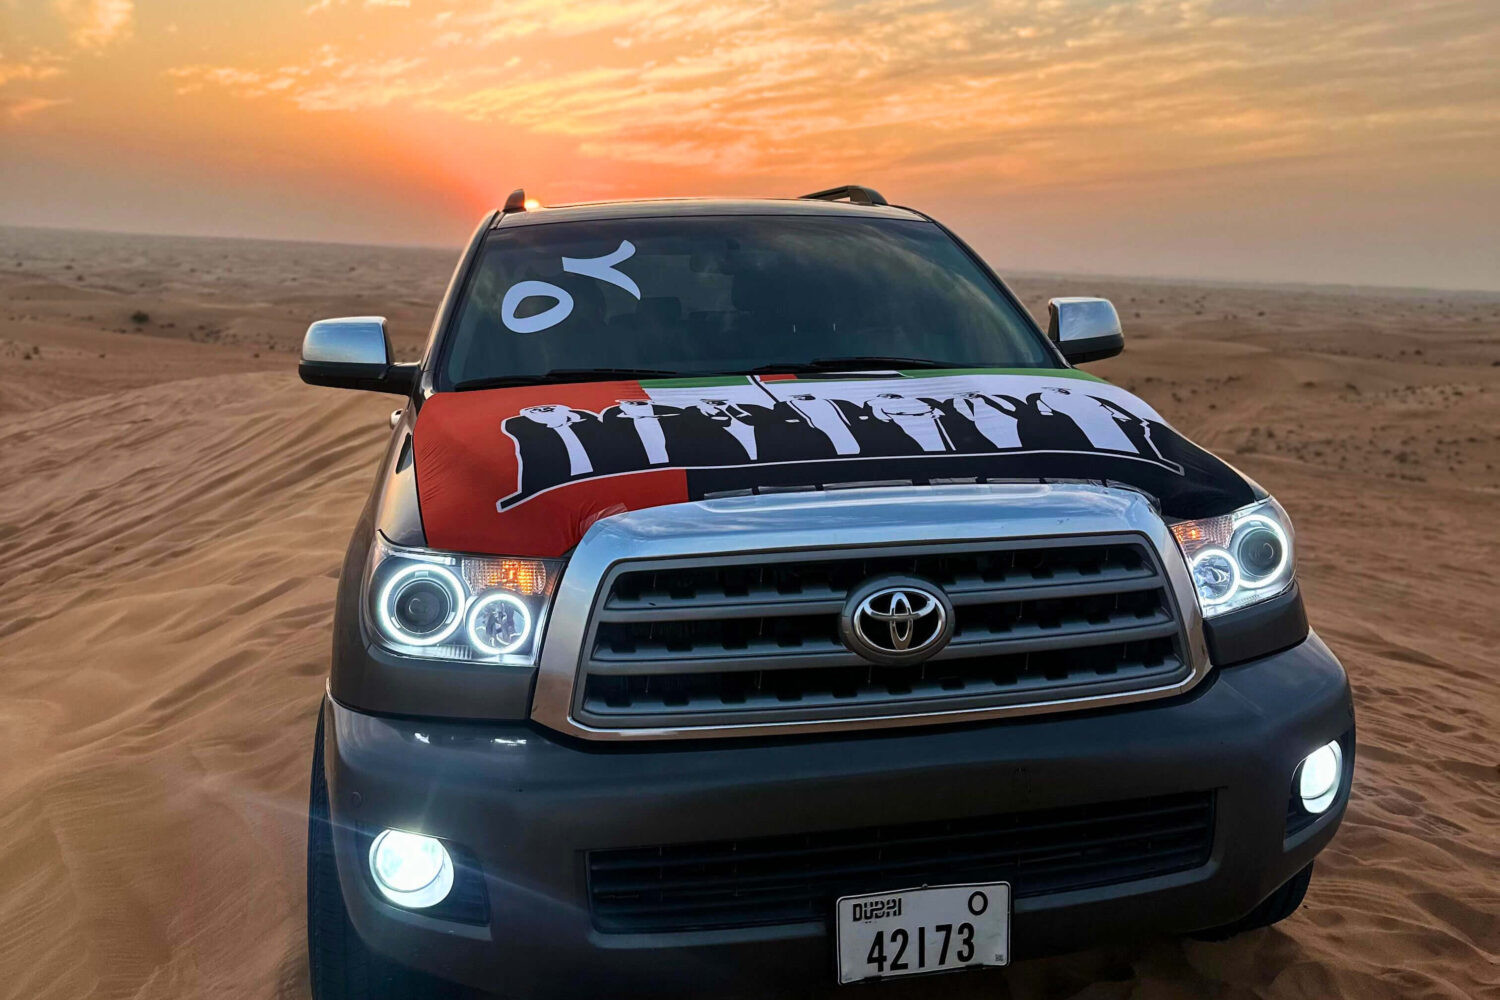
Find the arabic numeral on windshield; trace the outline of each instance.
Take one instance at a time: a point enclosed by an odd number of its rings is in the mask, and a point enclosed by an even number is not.
[[[570,293],[558,285],[538,280],[522,280],[509,287],[502,298],[501,319],[506,328],[516,333],[527,334],[541,332],[562,323],[573,312],[574,300]],[[622,240],[616,250],[608,254],[592,258],[560,258],[564,272],[583,275],[620,288],[640,301],[641,292],[634,280],[616,269],[616,265],[634,256],[635,247],[629,240]],[[555,304],[543,311],[522,317],[517,314],[521,304],[529,298],[551,298]]]
[[[573,298],[565,289],[547,282],[528,280],[518,282],[507,290],[502,300],[501,317],[505,326],[513,332],[526,334],[540,332],[560,323],[570,315],[574,306]],[[555,303],[544,311],[523,317],[516,315],[519,308],[524,300],[540,297],[551,298]]]

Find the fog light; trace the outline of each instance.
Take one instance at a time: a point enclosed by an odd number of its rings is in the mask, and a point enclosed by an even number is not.
[[[1298,789],[1303,808],[1314,815],[1327,810],[1333,802],[1340,787],[1342,772],[1342,752],[1338,741],[1333,741],[1312,752],[1300,764],[1298,775]]]
[[[436,839],[422,835],[387,829],[375,838],[370,848],[369,863],[375,883],[385,897],[396,904],[410,908],[429,907],[443,900],[452,888],[454,877],[452,861],[445,847]]]

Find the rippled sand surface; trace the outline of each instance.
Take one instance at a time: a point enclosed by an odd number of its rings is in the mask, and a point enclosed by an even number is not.
[[[0,821],[0,996],[18,998],[304,997],[303,846],[309,751],[327,660],[332,599],[342,549],[371,481],[395,398],[304,387],[295,377],[296,348],[308,320],[327,315],[385,313],[402,354],[416,355],[457,252],[95,235],[0,229]],[[1130,338],[1127,354],[1092,369],[1142,394],[1181,429],[1249,473],[1281,499],[1297,523],[1303,585],[1313,623],[1349,668],[1358,703],[1358,774],[1348,819],[1319,864],[1305,907],[1282,925],[1218,945],[1167,940],[1047,959],[995,973],[902,984],[878,991],[886,997],[1471,997],[1500,994],[1500,295],[1020,277],[1014,286],[1041,316],[1049,294],[1105,294],[1117,302]]]

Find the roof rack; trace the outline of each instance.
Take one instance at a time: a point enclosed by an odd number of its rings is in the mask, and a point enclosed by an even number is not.
[[[526,204],[526,195],[523,188],[516,188],[508,197],[502,210],[502,214],[507,214],[527,211]]]
[[[846,185],[799,196],[803,199],[834,201],[847,199],[851,204],[878,205],[888,205],[886,199],[878,192],[871,188],[857,185]]]

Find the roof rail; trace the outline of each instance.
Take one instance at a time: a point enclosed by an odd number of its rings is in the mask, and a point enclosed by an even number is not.
[[[523,188],[516,188],[508,197],[502,210],[502,214],[507,214],[526,211],[526,195]]]
[[[878,192],[871,188],[857,185],[846,185],[800,196],[801,199],[807,199],[833,201],[846,199],[853,204],[878,205],[888,205],[886,199]]]

